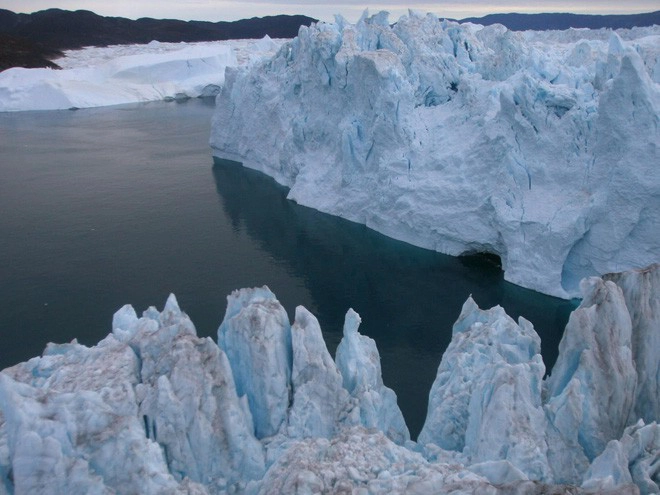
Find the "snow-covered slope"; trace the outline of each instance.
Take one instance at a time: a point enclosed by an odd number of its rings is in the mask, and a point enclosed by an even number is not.
[[[498,307],[483,311],[469,298],[454,326],[452,343],[443,357],[431,392],[427,421],[418,443],[410,441],[393,392],[383,385],[375,342],[358,334],[359,316],[349,309],[335,361],[329,356],[316,318],[303,307],[297,308],[293,324],[269,288],[245,289],[230,294],[226,314],[218,333],[220,344],[196,336],[194,326],[171,295],[161,313],[151,307],[139,319],[131,306],[122,307],[113,317],[113,333],[91,349],[75,343],[48,346],[43,355],[0,372],[0,494],[118,493],[253,494],[296,493],[435,494],[660,493],[660,435],[656,378],[660,357],[656,347],[637,362],[632,357],[658,341],[660,264],[646,270],[584,280],[584,300],[569,322],[551,378],[542,381],[544,366],[539,353],[539,338],[529,321],[514,322]]]
[[[507,280],[538,291],[562,297],[578,296],[581,278],[643,266],[660,260],[660,124],[660,27],[620,32],[573,30],[566,33],[514,33],[500,26],[460,25],[412,13],[390,26],[386,13],[363,19],[353,26],[339,17],[335,24],[319,24],[300,29],[299,36],[282,47],[276,56],[247,69],[228,69],[226,84],[218,99],[211,140],[215,155],[265,172],[291,188],[288,196],[296,202],[361,223],[385,234],[427,248],[454,255],[481,251],[500,255]]]
[[[272,55],[282,42],[267,37],[261,40],[193,43],[166,43],[152,42],[147,45],[121,45],[100,48],[96,47],[67,51],[64,58],[56,61],[64,70],[12,68],[0,73],[0,111],[45,110],[91,107],[174,98],[216,95],[224,81],[224,71],[227,66],[248,65],[263,56]]]

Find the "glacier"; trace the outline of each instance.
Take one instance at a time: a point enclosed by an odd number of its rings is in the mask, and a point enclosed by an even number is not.
[[[317,319],[302,306],[296,308],[293,323],[268,287],[236,290],[228,296],[226,313],[218,331],[218,341],[197,337],[195,327],[171,294],[161,312],[151,306],[139,317],[130,304],[119,309],[112,318],[112,332],[94,347],[77,344],[49,344],[43,354],[0,372],[0,494],[112,493],[251,494],[290,493],[439,494],[660,493],[660,440],[658,387],[660,316],[660,264],[641,269],[582,280],[583,299],[567,324],[558,360],[547,379],[540,353],[540,340],[531,323],[522,317],[516,322],[499,307],[483,310],[469,297],[454,325],[451,344],[443,355],[430,393],[427,419],[417,441],[411,439],[393,393],[381,380],[379,353],[373,340],[359,333],[360,316],[350,308],[346,314],[343,337],[333,360],[326,347]]]
[[[501,26],[461,25],[412,12],[391,25],[386,13],[363,17],[355,25],[338,16],[334,24],[321,23],[300,29],[298,37],[284,44],[276,54],[247,67],[228,67],[217,103],[210,142],[215,158],[234,161],[268,174],[287,187],[292,201],[363,224],[394,238],[451,255],[490,253],[500,257],[506,280],[540,292],[564,298],[580,297],[580,279],[643,267],[660,260],[660,154],[660,27],[613,31],[572,30],[552,33],[512,32]]]
[[[235,40],[220,42],[178,43],[152,42],[145,45],[117,45],[106,47],[88,47],[78,50],[67,50],[64,57],[56,61],[63,70],[14,68],[0,72],[0,111],[51,110],[94,107],[160,100],[181,99],[203,96],[215,96],[223,85],[225,68],[229,66],[246,66],[257,62],[260,58],[273,55],[284,40],[274,40],[267,36],[259,40]]]

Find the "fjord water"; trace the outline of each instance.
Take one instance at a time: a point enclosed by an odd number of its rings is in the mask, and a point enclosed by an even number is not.
[[[573,304],[507,284],[498,268],[489,259],[448,257],[389,239],[364,227],[286,201],[286,189],[261,174],[227,162],[213,162],[208,145],[213,101],[191,100],[184,103],[157,103],[73,111],[0,113],[0,369],[41,354],[47,342],[65,343],[74,339],[93,346],[110,332],[112,314],[129,302],[139,313],[151,305],[161,308],[170,292],[175,293],[183,310],[191,316],[199,335],[214,337],[225,312],[226,296],[234,289],[268,284],[293,318],[295,305],[302,304],[318,317],[330,352],[334,355],[347,309],[353,307],[362,317],[361,332],[377,340],[385,384],[394,389],[413,437],[418,433],[426,413],[428,393],[462,304],[470,294],[483,309],[500,303],[513,318],[521,315],[532,321],[541,338],[544,361],[549,368],[556,360],[557,346]]]

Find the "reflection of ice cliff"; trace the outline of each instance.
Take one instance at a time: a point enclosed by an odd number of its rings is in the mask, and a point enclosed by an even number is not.
[[[246,70],[230,69],[219,100],[211,142],[216,156],[236,160],[268,174],[290,188],[289,199],[364,224],[390,236],[445,253],[490,252],[500,255],[507,281],[560,297],[578,296],[580,278],[647,265],[660,259],[660,183],[658,150],[660,101],[657,28],[611,35],[608,42],[590,32],[574,31],[555,36],[515,33],[498,26],[458,25],[412,14],[390,27],[386,16],[380,14],[351,25],[340,19],[335,25],[323,24],[301,29],[298,37],[283,46],[275,57]]]
[[[43,356],[0,372],[0,493],[422,493],[560,493],[559,483],[575,485],[570,493],[659,493],[660,430],[657,425],[660,358],[657,345],[660,328],[660,264],[647,269],[582,281],[583,302],[570,319],[552,375],[544,381],[544,365],[539,353],[540,342],[531,323],[521,318],[517,323],[497,307],[484,312],[469,298],[454,326],[453,339],[442,360],[431,392],[427,420],[418,443],[411,442],[394,394],[381,381],[379,354],[372,340],[357,333],[361,318],[349,309],[335,360],[328,353],[316,318],[302,307],[297,308],[293,324],[268,288],[239,290],[229,296],[225,318],[218,331],[219,344],[196,336],[194,327],[171,295],[161,313],[150,307],[140,319],[130,305],[118,310],[113,319],[113,333],[93,348],[74,343],[48,346]]]

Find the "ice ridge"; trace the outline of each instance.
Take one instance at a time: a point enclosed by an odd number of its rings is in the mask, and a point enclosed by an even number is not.
[[[303,307],[297,307],[293,323],[268,287],[234,291],[228,298],[226,315],[218,331],[219,347],[209,338],[197,338],[194,326],[171,294],[162,311],[149,307],[140,318],[128,304],[114,314],[111,333],[97,345],[49,344],[43,355],[0,372],[0,494],[114,493],[249,494],[292,493],[446,494],[567,493],[651,494],[660,492],[657,374],[660,358],[657,347],[660,283],[660,264],[645,269],[583,280],[583,300],[566,327],[557,363],[545,381],[539,338],[529,321],[514,321],[499,307],[483,310],[469,297],[453,328],[452,342],[443,356],[430,394],[427,420],[417,442],[411,442],[393,392],[383,384],[375,341],[358,333],[360,318],[352,309],[347,312],[343,337],[334,360],[327,351],[317,319]]]

